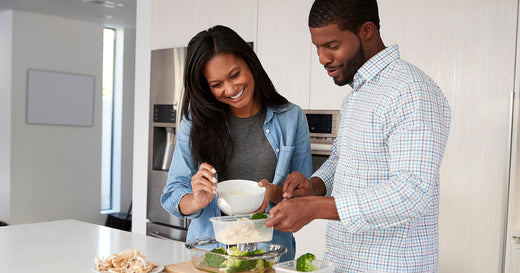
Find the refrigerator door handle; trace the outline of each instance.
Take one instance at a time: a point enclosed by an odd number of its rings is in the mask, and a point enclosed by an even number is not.
[[[150,236],[162,239],[166,239],[171,240],[175,238],[172,238],[159,232],[155,231],[153,231],[149,232],[149,234]]]

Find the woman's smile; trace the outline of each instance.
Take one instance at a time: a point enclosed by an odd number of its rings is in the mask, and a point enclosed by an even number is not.
[[[243,87],[241,91],[240,89],[240,91],[237,95],[230,97],[231,99],[235,100],[242,96],[244,92],[245,87],[244,89]]]

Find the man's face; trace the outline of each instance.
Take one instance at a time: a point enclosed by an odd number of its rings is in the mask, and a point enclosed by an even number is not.
[[[333,78],[335,83],[340,86],[347,84],[352,82],[354,76],[359,68],[366,62],[366,58],[364,52],[359,36],[352,32],[346,30],[344,31],[340,30],[336,24],[332,24],[324,27],[314,28],[310,28],[312,42],[316,45],[320,63],[324,66],[327,71],[329,76]]]

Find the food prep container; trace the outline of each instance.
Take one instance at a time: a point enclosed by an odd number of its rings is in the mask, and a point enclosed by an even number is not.
[[[210,252],[211,250],[222,247],[229,249],[231,246],[220,243],[212,238],[204,238],[187,242],[186,247],[191,251],[191,260],[194,267],[201,270],[218,273],[232,273],[246,271],[239,265],[246,263],[255,267],[254,269],[248,268],[247,272],[256,273],[264,272],[272,269],[272,266],[278,263],[281,256],[287,252],[286,248],[278,244],[259,242],[261,243],[248,244],[248,251],[253,251],[261,249],[265,250],[265,253],[248,256],[234,256]],[[212,259],[220,259],[226,261],[226,265],[218,267],[208,266],[206,258],[209,257]]]
[[[218,242],[230,245],[237,244],[241,244],[259,242],[267,242],[272,240],[273,232],[273,227],[268,228],[264,225],[267,219],[258,219],[252,220],[252,215],[248,215],[225,216],[219,217],[214,217],[210,218],[214,228],[215,238]]]
[[[273,269],[275,269],[276,273],[299,273],[296,269],[296,260],[292,260],[281,263],[273,265]],[[314,273],[333,273],[335,269],[335,265],[329,262],[320,260],[313,260],[312,264],[318,267],[320,269],[311,272]]]

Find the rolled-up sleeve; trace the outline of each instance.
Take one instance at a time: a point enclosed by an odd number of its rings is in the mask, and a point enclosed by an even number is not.
[[[178,129],[174,153],[168,175],[167,181],[161,197],[161,203],[164,209],[173,215],[179,217],[184,217],[195,218],[201,213],[199,212],[187,216],[182,214],[179,209],[179,205],[180,201],[186,194],[193,193],[191,186],[191,179],[197,170],[196,162],[194,162],[191,151],[190,140],[191,122],[185,119],[183,119]]]

